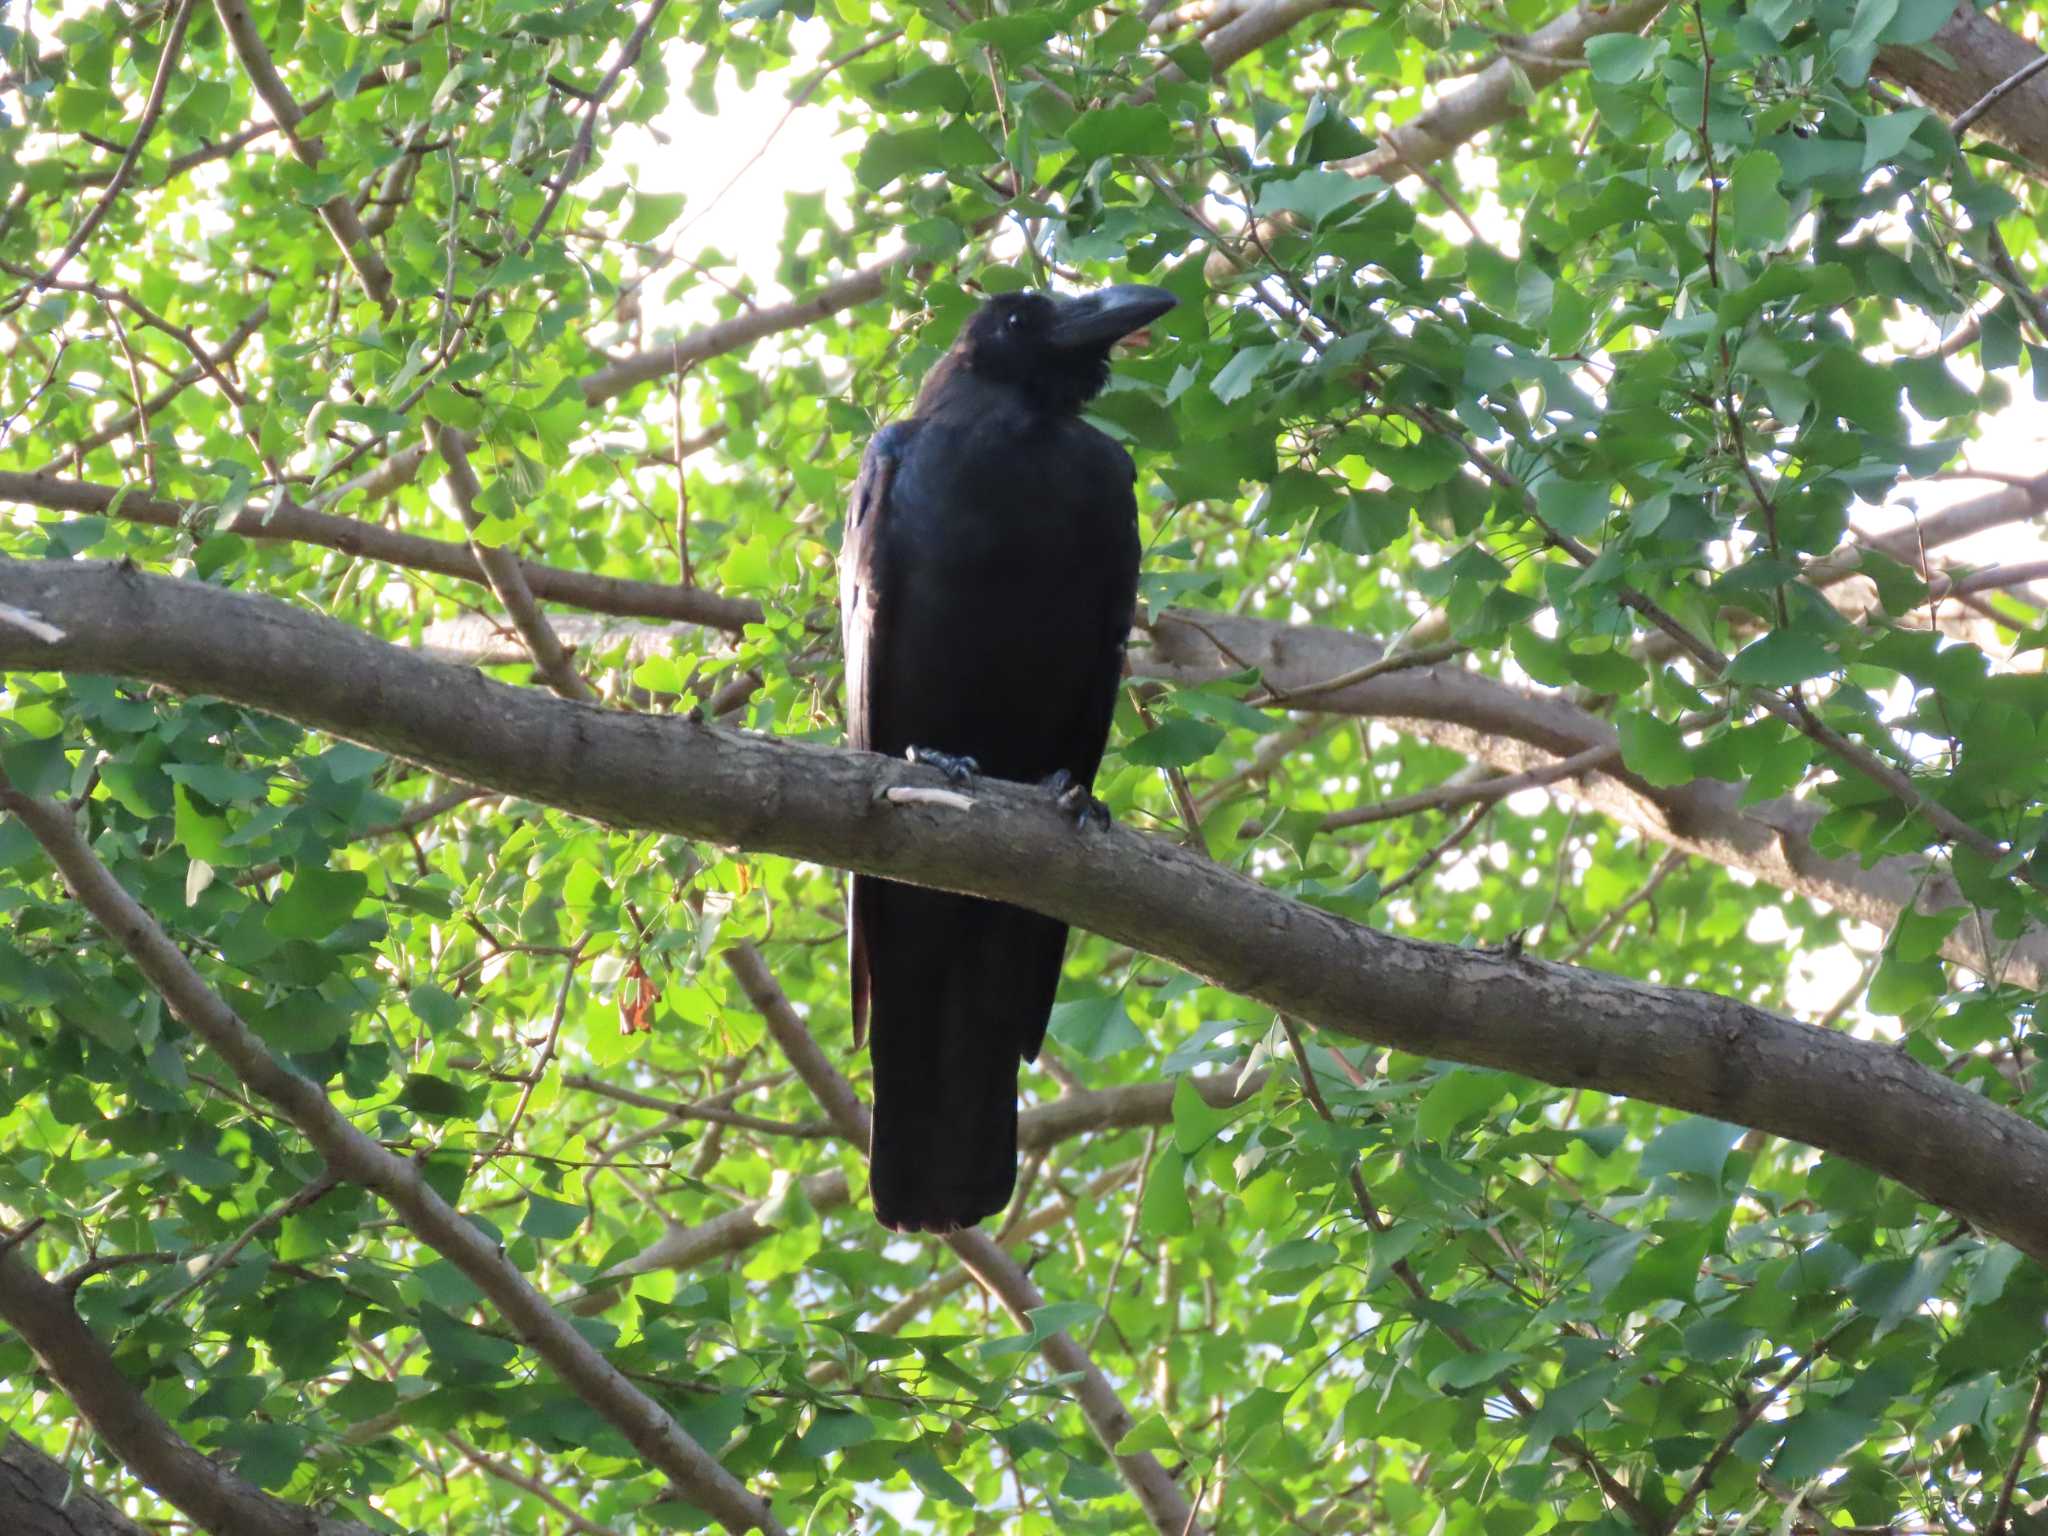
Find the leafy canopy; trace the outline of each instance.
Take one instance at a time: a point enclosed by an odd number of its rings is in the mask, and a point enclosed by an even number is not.
[[[580,673],[618,708],[733,708],[748,727],[829,742],[839,735],[831,555],[853,466],[983,293],[1051,281],[1159,281],[1184,299],[1094,409],[1139,458],[1148,608],[1239,614],[1405,642],[1611,721],[1630,784],[1811,810],[1810,849],[1849,868],[1909,856],[1959,895],[1872,935],[1837,912],[1551,790],[1373,820],[1346,814],[1443,785],[1476,748],[1453,729],[1365,722],[1244,668],[1132,688],[1099,789],[1122,819],[1187,838],[1324,908],[1423,938],[1501,945],[1793,1009],[1802,956],[1851,994],[1835,1013],[2036,1119],[2044,1096],[2033,996],[1943,958],[1958,932],[2011,943],[2040,921],[2048,708],[2039,607],[1994,586],[1964,608],[1897,557],[1860,553],[1875,597],[1846,612],[1813,567],[1901,486],[1961,461],[1991,414],[2044,380],[2038,185],[1871,74],[1947,20],[1937,0],[1710,0],[1589,41],[1555,85],[1514,71],[1541,8],[1294,8],[1251,49],[1187,16],[1151,7],[441,5],[281,0],[256,27],[303,119],[288,146],[214,10],[193,8],[169,67],[167,15],[102,4],[15,7],[0,27],[1,484],[10,557],[114,559],[286,600],[529,679],[486,586],[275,531],[281,504],[568,570],[703,588],[759,605],[727,628],[594,619],[551,603]],[[1146,957],[1077,937],[1034,1095],[1172,1081],[1170,1111],[1055,1142],[1031,1158],[1019,1214],[1048,1308],[1020,1334],[932,1247],[879,1235],[862,1206],[859,1150],[827,1136],[720,957],[748,941],[850,1075],[836,872],[588,826],[544,805],[454,794],[406,763],[217,702],[97,676],[9,675],[0,763],[22,790],[76,799],[92,846],[264,1040],[442,1188],[546,1293],[564,1299],[662,1236],[763,1199],[750,1240],[604,1292],[576,1326],[796,1526],[1079,1533],[1141,1529],[1140,1509],[1032,1346],[1059,1327],[1085,1341],[1137,1419],[1122,1448],[1158,1454],[1218,1531],[1585,1532],[2036,1527],[2048,1477],[2026,1448],[2048,1280],[2011,1250],[1853,1165],[1724,1125],[1518,1077],[1324,1042]],[[470,1283],[350,1184],[303,1200],[319,1162],[178,1024],[12,819],[0,838],[0,1211],[46,1274],[119,1257],[77,1290],[78,1309],[173,1428],[268,1489],[406,1530],[561,1529],[516,1471],[605,1529],[695,1529],[704,1519],[511,1335]],[[684,124],[667,153],[702,153],[723,91],[761,78],[855,129],[849,219],[793,194],[773,272],[728,265],[719,215],[616,175],[608,148],[626,124]],[[1387,131],[1498,58],[1511,63],[1510,107],[1473,153],[1357,175]],[[17,1339],[0,1334],[0,1413],[19,1435],[62,1450],[70,1416]],[[621,358],[670,349],[664,308],[688,298],[759,343],[689,347],[610,391]],[[423,432],[461,433],[481,483],[468,522]],[[786,326],[772,308],[867,266],[872,292]],[[162,111],[100,213],[162,66]],[[1192,1088],[1198,1072],[1245,1091],[1220,1110]]]

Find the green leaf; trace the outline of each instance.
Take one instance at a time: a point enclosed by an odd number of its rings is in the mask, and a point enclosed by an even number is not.
[[[1627,84],[1646,77],[1668,48],[1664,40],[1623,32],[1592,37],[1584,44],[1584,52],[1594,79],[1609,86]]]
[[[1949,988],[1946,967],[1937,959],[1912,961],[1894,949],[1887,951],[1873,976],[1864,1000],[1865,1007],[1874,1014],[1900,1016],[1944,995]]]
[[[1851,1412],[1824,1404],[1808,1408],[1792,1419],[1770,1471],[1778,1480],[1795,1488],[1803,1486],[1837,1464],[1844,1456],[1877,1430],[1881,1419],[1875,1414]]]
[[[883,94],[889,106],[898,110],[917,112],[938,111],[955,112],[966,110],[972,99],[971,91],[958,70],[948,65],[931,65],[913,71],[883,86]]]
[[[906,1471],[920,1490],[939,1501],[971,1509],[976,1502],[969,1490],[944,1468],[930,1452],[919,1447],[898,1451],[895,1462]]]
[[[1643,1153],[1638,1173],[1645,1179],[1668,1174],[1692,1174],[1718,1182],[1730,1150],[1746,1133],[1746,1128],[1701,1117],[1689,1117],[1661,1128]]]
[[[1051,1011],[1047,1031],[1049,1038],[1091,1061],[1099,1061],[1125,1051],[1144,1048],[1145,1039],[1132,1023],[1120,993],[1057,1003]]]
[[[1485,1384],[1524,1361],[1524,1356],[1517,1352],[1485,1351],[1455,1354],[1431,1370],[1427,1378],[1429,1385],[1439,1390],[1462,1391]]]
[[[228,1426],[215,1437],[218,1444],[233,1455],[236,1473],[261,1488],[278,1491],[290,1483],[304,1463],[308,1439],[305,1433],[290,1425],[271,1422],[245,1422]]]
[[[471,1106],[470,1095],[459,1085],[445,1078],[430,1074],[409,1073],[398,1097],[400,1103],[417,1114],[430,1119],[446,1119],[468,1114]]]
[[[1625,766],[1656,788],[1672,787],[1690,782],[1695,777],[1690,752],[1678,727],[1642,710],[1625,709],[1617,711],[1615,719]]]
[[[1185,1157],[1193,1157],[1211,1143],[1236,1118],[1232,1110],[1211,1107],[1200,1093],[1192,1075],[1184,1074],[1176,1081],[1171,1108],[1174,1146]]]
[[[1092,1501],[1122,1496],[1128,1491],[1122,1479],[1113,1473],[1075,1458],[1068,1458],[1067,1472],[1059,1490],[1061,1496],[1082,1501]]]
[[[230,831],[226,818],[203,810],[184,784],[177,784],[173,791],[176,806],[174,822],[177,840],[192,858],[216,865],[235,862],[226,844]]]
[[[1193,1229],[1192,1213],[1185,1182],[1185,1160],[1177,1148],[1165,1148],[1156,1155],[1142,1194],[1140,1212],[1140,1230],[1151,1236],[1179,1236]]]
[[[1797,631],[1776,630],[1745,647],[1729,664],[1726,681],[1770,688],[1781,688],[1833,673],[1839,662],[1820,638]]]
[[[1239,348],[1210,381],[1208,387],[1218,401],[1227,405],[1242,399],[1267,369],[1276,361],[1294,351],[1292,347],[1277,344]]]
[[[1641,664],[1624,651],[1615,648],[1593,651],[1564,650],[1561,657],[1565,671],[1571,680],[1597,693],[1621,696],[1633,692],[1646,682],[1647,674]]]
[[[818,1460],[837,1451],[868,1442],[876,1436],[874,1422],[862,1413],[821,1409],[797,1443],[798,1453]]]
[[[521,1225],[521,1231],[544,1241],[564,1241],[574,1236],[582,1227],[586,1213],[582,1206],[553,1200],[537,1194],[529,1194]]]
[[[986,45],[1006,54],[1032,54],[1060,31],[1065,23],[1062,12],[1052,7],[991,16],[960,28],[954,35],[957,41]]]
[[[1476,1120],[1509,1092],[1508,1081],[1502,1074],[1483,1070],[1461,1068],[1446,1074],[1433,1085],[1418,1104],[1415,1113],[1416,1136],[1427,1142],[1440,1144],[1462,1126]]]
[[[1912,138],[1915,131],[1927,116],[1923,109],[1907,107],[1864,118],[1865,144],[1862,169],[1867,173],[1881,164],[1896,159]]]
[[[1886,45],[1910,47],[1930,41],[1954,13],[1954,7],[1945,0],[1900,0],[1896,11],[1879,34],[1879,41]]]
[[[1454,445],[1433,435],[1411,443],[1384,439],[1374,439],[1363,442],[1353,439],[1362,458],[1385,475],[1396,486],[1404,490],[1424,491],[1449,482],[1459,471],[1465,460]]]
[[[1133,1455],[1142,1452],[1178,1451],[1178,1442],[1171,1427],[1161,1414],[1153,1411],[1133,1426],[1114,1447],[1114,1453],[1119,1456]]]
[[[1270,218],[1285,214],[1294,214],[1316,224],[1379,189],[1382,184],[1374,179],[1363,179],[1332,170],[1312,169],[1289,179],[1266,182],[1261,188],[1254,209],[1262,217]]]
[[[1778,156],[1767,150],[1754,150],[1740,157],[1730,169],[1725,207],[1733,243],[1738,249],[1757,250],[1781,243],[1789,232],[1792,208],[1779,190],[1784,171]]]
[[[518,1355],[518,1346],[511,1341],[495,1337],[429,1302],[419,1308],[418,1327],[428,1349],[427,1376],[442,1382],[470,1385],[506,1379],[509,1363]]]
[[[856,180],[865,187],[876,191],[898,178],[942,170],[959,171],[983,165],[999,157],[987,140],[963,122],[956,121],[941,128],[915,128],[875,134],[867,140],[856,169]]]
[[[1535,489],[1538,508],[1546,522],[1561,533],[1580,538],[1595,536],[1600,532],[1613,509],[1608,487],[1604,484],[1577,483],[1554,475],[1545,478]]]
[[[1174,126],[1163,109],[1155,105],[1106,107],[1084,112],[1070,124],[1065,135],[1078,154],[1089,160],[1109,155],[1163,156],[1175,151]]]
[[[1220,746],[1226,735],[1221,728],[1187,717],[1170,719],[1121,747],[1121,755],[1130,762],[1153,767],[1184,767],[1200,761]]]
[[[633,212],[621,232],[621,238],[632,243],[648,243],[669,227],[680,214],[685,201],[682,194],[635,191],[633,198]]]
[[[315,939],[327,936],[349,918],[366,893],[369,879],[362,872],[314,868],[303,869],[294,874],[286,891],[274,902],[265,918],[265,927],[284,938]]]

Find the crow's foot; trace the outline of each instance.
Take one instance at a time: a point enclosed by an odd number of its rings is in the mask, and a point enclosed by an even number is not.
[[[911,763],[932,767],[940,771],[950,783],[960,787],[970,786],[974,777],[980,770],[978,762],[971,756],[951,754],[928,748],[912,746],[905,751],[905,759]]]
[[[1108,829],[1112,820],[1109,808],[1067,770],[1059,769],[1040,781],[1040,786],[1051,792],[1058,807],[1072,817],[1076,828],[1081,829],[1091,822],[1101,829]]]

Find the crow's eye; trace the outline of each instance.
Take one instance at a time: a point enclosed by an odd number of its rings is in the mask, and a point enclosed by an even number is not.
[[[1026,319],[1024,311],[1020,310],[1014,310],[1006,317],[1006,324],[1010,330],[1016,331],[1024,328]]]

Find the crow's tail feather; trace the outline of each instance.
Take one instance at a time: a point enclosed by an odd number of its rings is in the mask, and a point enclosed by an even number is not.
[[[869,1038],[874,1070],[874,1106],[869,1183],[878,1222],[895,1230],[952,1231],[1002,1211],[1010,1199],[1016,1173],[1017,1079],[1021,1060],[1038,1049],[1058,980],[1065,939],[1065,925],[1014,906],[859,877],[852,907],[868,972]]]

